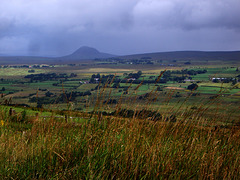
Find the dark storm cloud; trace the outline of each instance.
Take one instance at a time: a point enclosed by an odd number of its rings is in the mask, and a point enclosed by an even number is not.
[[[240,0],[130,0],[34,0],[1,0],[0,9],[0,53],[15,54],[50,55],[62,55],[70,53],[81,46],[86,45],[95,47],[102,51],[118,54],[123,54],[144,52],[191,49],[208,50],[234,50],[240,48],[240,20],[239,22],[240,13],[239,9],[240,5]]]
[[[166,0],[152,1],[146,0],[142,0],[136,5],[135,10],[135,15],[139,23],[145,23],[149,25],[154,25],[159,26],[164,28],[175,27],[179,27],[185,29],[213,28],[218,27],[238,29],[240,28],[240,22],[238,17],[240,17],[240,13],[239,9],[240,5],[240,0],[190,0],[172,0],[166,1]]]

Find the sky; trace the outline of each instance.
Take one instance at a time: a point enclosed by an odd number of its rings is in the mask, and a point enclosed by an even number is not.
[[[0,55],[24,55],[47,56],[60,56],[70,54],[82,46],[88,46],[96,48],[100,51],[117,55],[122,55],[153,52],[191,50],[214,51],[229,51],[240,50],[240,0],[0,0]]]

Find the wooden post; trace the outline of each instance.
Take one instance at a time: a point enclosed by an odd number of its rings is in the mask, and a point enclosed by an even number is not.
[[[36,113],[36,117],[35,121],[38,121],[39,119],[39,113]]]
[[[68,122],[68,118],[66,114],[65,116],[65,122],[67,123]]]
[[[12,112],[13,112],[11,107],[9,110],[9,116],[12,116]]]

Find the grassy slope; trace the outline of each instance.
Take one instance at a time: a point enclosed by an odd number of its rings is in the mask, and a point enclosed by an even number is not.
[[[225,117],[218,113],[210,119],[204,118],[204,108],[208,108],[207,104],[201,104],[202,108],[192,109],[189,107],[185,107],[185,111],[179,115],[176,122],[166,122],[168,113],[165,113],[160,121],[153,121],[149,118],[139,119],[137,114],[129,118],[123,118],[119,116],[103,116],[95,111],[102,109],[102,105],[98,104],[92,117],[82,113],[67,112],[69,116],[79,117],[77,118],[69,118],[69,122],[65,122],[64,118],[56,118],[57,115],[49,113],[44,116],[40,116],[38,120],[32,116],[35,112],[31,111],[26,111],[27,114],[23,117],[22,108],[16,109],[17,114],[13,116],[8,115],[9,107],[2,106],[0,114],[2,119],[0,127],[0,177],[3,179],[15,178],[14,179],[90,179],[106,179],[110,178],[129,179],[140,179],[176,178],[187,179],[193,178],[200,179],[236,179],[240,174],[240,127],[233,124],[218,126],[219,122],[225,121]],[[149,107],[146,100],[145,109]],[[178,108],[176,105],[172,112]]]
[[[221,99],[209,99],[209,95],[219,95],[220,87],[229,88],[230,84],[213,83],[209,81],[209,76],[215,74],[225,77],[233,73],[235,69],[223,69],[212,67],[207,74],[197,75],[196,80],[201,80],[198,91],[202,96],[188,97],[189,91],[183,90],[174,90],[163,88],[162,92],[157,93],[159,101],[150,103],[149,99],[135,100],[135,93],[134,88],[138,85],[133,85],[129,95],[124,95],[125,98],[121,104],[121,108],[134,109],[156,109],[163,115],[161,120],[156,122],[147,117],[143,119],[138,118],[136,113],[134,117],[124,118],[117,116],[103,116],[96,111],[102,111],[109,110],[109,106],[116,111],[118,106],[97,104],[94,114],[91,119],[88,114],[71,111],[66,112],[69,117],[68,122],[60,115],[49,112],[40,112],[22,108],[14,108],[17,114],[13,116],[7,115],[10,107],[0,106],[0,179],[88,179],[106,179],[111,178],[118,179],[158,179],[162,178],[201,179],[237,179],[240,175],[240,133],[238,112],[239,108],[239,97],[228,96]],[[32,83],[29,87],[21,87],[24,91],[29,88],[34,92],[40,87],[46,87],[53,91],[61,91],[62,87],[51,86],[53,82]],[[90,96],[81,98],[88,99],[93,103],[91,108],[85,108],[92,111],[98,96],[103,102],[104,98],[96,93],[101,93],[102,89]],[[155,86],[141,85],[138,90],[137,95],[143,95],[150,92]],[[90,70],[76,71],[84,77],[89,77],[92,73],[96,73],[100,70],[95,68],[96,72]],[[79,92],[94,88],[97,84],[86,84],[78,87]],[[51,105],[44,106],[48,109],[59,109],[66,108],[67,104]],[[176,122],[164,122],[172,113],[178,117]],[[112,93],[111,98],[120,98],[123,94],[116,89]],[[179,87],[178,83],[170,82],[161,86]],[[6,89],[14,90],[13,84],[2,84]],[[102,92],[102,96],[108,97],[110,89],[109,87]],[[76,86],[78,81],[66,82],[66,86]],[[170,99],[179,91],[183,97]],[[191,83],[185,83],[180,86],[185,88]],[[101,69],[101,72],[107,73],[110,69]],[[37,121],[35,116],[37,112],[40,114]],[[237,93],[240,89],[234,89],[232,93]],[[122,83],[121,86],[129,86],[129,84]],[[159,74],[159,70],[154,75]],[[23,73],[19,71],[19,75]],[[84,72],[90,74],[82,74]]]

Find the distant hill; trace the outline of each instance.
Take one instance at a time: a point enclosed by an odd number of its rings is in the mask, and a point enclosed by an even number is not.
[[[134,59],[149,58],[163,60],[225,60],[240,61],[240,51],[174,51],[172,52],[162,52],[148,53],[131,55],[121,56],[118,58],[125,59]]]
[[[46,57],[26,56],[1,56],[0,54],[0,64],[24,64],[43,63],[65,63],[73,61],[84,60],[89,60],[107,58],[114,57],[117,55],[113,55],[106,53],[99,52],[97,49],[85,46],[83,46],[71,54],[66,56],[58,57]]]
[[[114,55],[106,53],[99,52],[97,49],[90,47],[84,46],[80,48],[71,54],[69,55],[58,58],[56,59],[67,60],[87,60],[98,59],[114,57],[117,55]]]
[[[51,63],[53,62],[53,58],[46,57],[30,56],[0,56],[0,65],[9,64],[36,64],[47,63]]]
[[[54,57],[47,57],[25,56],[0,56],[0,64],[31,64],[50,63],[48,64],[55,63],[67,63],[72,62],[76,63],[76,62],[85,60],[104,59],[112,58],[123,59],[148,59],[148,58],[156,60],[206,60],[213,61],[217,60],[230,61],[240,61],[240,51],[183,51],[163,52],[147,53],[130,55],[122,56],[117,56],[105,53],[100,52],[94,48],[83,46],[71,54],[66,56],[53,58]]]

